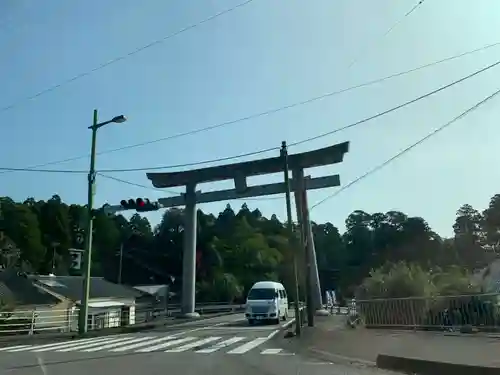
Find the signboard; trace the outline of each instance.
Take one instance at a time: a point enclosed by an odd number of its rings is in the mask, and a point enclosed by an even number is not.
[[[80,270],[82,267],[82,261],[84,250],[80,249],[69,249],[69,253],[71,257],[71,260],[70,269],[75,270]]]

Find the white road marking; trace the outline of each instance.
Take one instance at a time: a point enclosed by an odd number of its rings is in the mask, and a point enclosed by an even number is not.
[[[176,337],[172,336],[167,336],[165,337],[157,338],[153,340],[145,342],[141,342],[136,344],[129,345],[111,350],[111,352],[121,352],[138,348],[146,346],[153,344],[156,344],[163,341],[171,340]]]
[[[22,345],[0,348],[1,352],[67,352],[96,352],[100,351],[115,352],[126,352],[143,353],[163,351],[167,353],[177,353],[190,351],[202,354],[209,354],[223,350],[225,354],[244,354],[258,347],[276,335],[281,329],[276,329],[264,337],[232,336],[227,337],[211,336],[188,336],[183,332],[163,336],[157,335],[150,336],[134,335],[114,335],[97,337],[38,345]],[[278,348],[262,348],[260,354],[265,355],[295,355],[292,353],[288,353]],[[187,332],[199,331],[199,328]],[[213,326],[221,326],[220,322]],[[232,346],[233,350],[227,351]]]
[[[266,355],[273,355],[281,353],[282,349],[275,349],[269,348],[271,349],[266,349],[261,352],[261,354]]]
[[[281,331],[279,330],[281,329],[276,329],[267,336],[267,339],[271,339],[272,338]]]
[[[253,340],[242,345],[228,352],[228,354],[241,354],[245,353],[254,348],[264,343],[270,339],[267,337],[262,337]]]
[[[236,319],[234,319],[222,322],[217,323],[211,326],[199,327],[180,332],[174,334],[174,336],[181,336],[186,334],[217,327],[223,326],[228,324],[244,320],[246,319],[239,317]],[[192,324],[192,322],[186,322],[188,323],[184,323],[174,326],[174,327]],[[203,322],[210,320],[219,318],[220,317],[213,317],[215,318],[204,319],[200,321]]]
[[[122,341],[128,339],[126,338],[118,338],[120,339],[115,338],[114,339],[102,340],[104,341],[97,342],[93,342],[76,346],[56,350],[56,352],[65,352],[76,351],[89,348],[98,346],[109,343]]]
[[[37,355],[37,361],[43,375],[47,375],[48,373],[45,365],[42,358],[41,357]]]
[[[204,327],[203,330],[226,330],[231,331],[235,330],[239,331],[243,331],[247,330],[252,331],[268,331],[273,329],[273,327],[246,327],[248,326],[240,327],[224,326],[220,326],[218,327]]]
[[[27,347],[7,350],[5,351],[12,352],[18,352],[31,350],[32,351],[35,349],[39,349],[57,346],[64,345],[68,345],[72,343],[81,342],[85,342],[93,340],[95,340],[95,338],[90,338],[92,339],[86,339],[74,341],[70,341],[53,343],[41,345],[37,345],[35,346],[31,345]]]
[[[221,339],[221,337],[207,337],[184,345],[173,349],[167,350],[164,352],[183,352],[194,348],[203,345],[216,341]]]
[[[84,344],[92,343],[97,342],[102,342],[107,341],[111,338],[107,337],[103,337],[99,338],[94,338],[90,339],[78,340],[70,342],[57,343],[40,348],[32,350],[34,352],[43,352],[55,350],[59,349],[63,349],[76,346],[80,346]]]
[[[216,344],[211,347],[203,349],[196,351],[196,353],[209,354],[228,346],[232,345],[245,339],[243,338],[245,337],[234,337],[223,341]]]
[[[92,352],[109,349],[115,348],[122,345],[125,345],[139,342],[151,339],[155,337],[141,337],[133,339],[128,339],[124,341],[123,340],[118,342],[110,343],[105,345],[83,350],[83,352]]]
[[[145,348],[137,350],[136,352],[150,352],[161,349],[174,346],[185,342],[191,341],[196,339],[196,337],[185,337],[187,338],[178,339],[150,347]]]
[[[0,351],[12,350],[13,349],[18,349],[31,347],[31,345],[18,345],[16,346],[4,347],[0,348]]]

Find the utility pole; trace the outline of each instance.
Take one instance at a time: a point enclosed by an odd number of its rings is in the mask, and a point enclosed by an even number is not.
[[[290,185],[288,166],[288,155],[286,141],[282,141],[281,153],[283,160],[284,179],[287,217],[287,228],[289,239],[289,243],[292,248],[293,254],[293,270],[294,284],[295,306],[295,323],[296,327],[295,332],[298,337],[301,333],[301,319],[299,301],[300,298],[299,291],[297,267],[297,249],[293,227],[292,217]]]
[[[122,272],[123,258],[123,254],[124,246],[123,241],[120,246],[119,261],[118,279],[118,284],[121,284],[122,282]]]
[[[58,245],[60,244],[56,242],[52,242],[51,244],[52,250],[52,274],[55,274],[56,262],[56,255],[57,255],[56,251],[56,247],[60,246]]]
[[[306,298],[307,320],[309,328],[314,326],[314,314],[313,291],[312,283],[311,258],[308,249],[310,239],[307,234],[308,227],[309,223],[307,219],[305,209],[306,209],[305,186],[304,173],[303,169],[297,169],[293,171],[294,191],[298,222],[301,233],[301,250],[303,250],[305,255],[305,266],[306,290],[305,292]]]
[[[87,218],[84,261],[85,267],[84,271],[83,294],[81,302],[79,318],[79,333],[83,334],[87,332],[88,320],[88,303],[90,288],[91,266],[91,260],[93,225],[93,201],[95,190],[95,181],[96,177],[95,168],[96,145],[98,118],[97,110],[94,110],[93,117],[93,124],[91,128],[92,133],[91,144],[90,165],[88,177],[87,198]]]
[[[115,117],[110,120],[104,122],[98,123],[98,113],[95,108],[93,115],[93,125],[88,127],[92,133],[91,143],[90,166],[88,176],[87,218],[84,261],[85,264],[83,286],[83,290],[79,314],[79,320],[78,329],[80,334],[83,334],[87,332],[88,320],[88,304],[90,288],[91,266],[92,239],[93,229],[93,200],[95,193],[95,186],[96,174],[95,167],[97,130],[110,123],[122,123],[126,121],[125,116],[121,115]]]

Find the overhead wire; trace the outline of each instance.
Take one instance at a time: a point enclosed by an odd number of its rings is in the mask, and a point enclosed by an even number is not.
[[[215,19],[232,12],[253,2],[255,0],[246,0],[236,5],[214,14],[206,18],[167,35],[163,37],[133,50],[123,55],[114,58],[91,69],[76,75],[58,84],[56,84],[34,94],[9,105],[0,108],[0,113],[15,108],[24,103],[56,90],[64,86],[94,73],[118,62],[126,59],[152,47],[165,42],[165,41],[185,32],[198,27]]]
[[[292,147],[324,137],[354,127],[383,116],[407,106],[452,87],[491,69],[499,65],[500,64],[500,60],[499,60],[491,64],[463,77],[417,97],[381,112],[363,119],[336,129],[311,137],[290,144],[289,147]],[[242,154],[206,161],[195,162],[183,164],[141,168],[123,169],[115,169],[101,170],[100,172],[110,173],[111,172],[121,172],[140,171],[153,170],[168,169],[200,165],[204,164],[230,160],[247,156],[260,154],[279,149],[279,147],[272,147],[248,153]]]
[[[171,195],[176,195],[180,194],[178,192],[162,189],[137,183],[126,180],[112,176],[108,175],[98,172],[97,175],[105,178],[108,179],[125,184],[133,186],[150,190],[158,191],[164,193],[173,194]]]
[[[491,64],[452,82],[412,99],[390,108],[386,110],[360,120],[324,133],[295,142],[290,143],[289,147],[293,147],[301,144],[322,138],[347,129],[352,128],[375,119],[381,117],[438,93],[487,71],[495,67],[500,64],[500,60]],[[272,147],[264,149],[225,157],[195,162],[172,165],[122,169],[106,169],[98,170],[99,173],[109,173],[146,171],[178,168],[190,166],[195,166],[231,160],[248,156],[256,155],[272,151],[278,150],[280,147]],[[74,174],[88,173],[88,171],[82,170],[56,170],[48,169],[20,168],[0,167],[0,171],[25,172],[62,173],[76,173]]]
[[[160,142],[171,140],[204,132],[219,128],[269,115],[311,103],[347,92],[379,83],[408,74],[446,62],[447,62],[496,47],[500,45],[500,41],[487,45],[423,65],[407,70],[396,73],[380,78],[320,95],[301,101],[269,110],[249,115],[236,119],[189,131],[130,145],[124,146],[118,148],[97,152],[96,155],[102,155],[140,147]],[[90,154],[82,155],[34,165],[23,168],[25,169],[35,169],[64,163],[89,158]],[[17,171],[17,169],[12,170],[0,169],[0,174]]]
[[[427,68],[486,50],[495,47],[500,46],[500,42],[496,42],[471,50],[439,60],[410,69],[356,85],[347,87],[339,90],[330,92],[304,100],[266,111],[253,114],[240,118],[193,130],[183,133],[175,134],[165,137],[108,150],[97,152],[96,155],[102,155],[130,149],[192,135],[233,124],[258,118],[264,116],[283,111],[324,99],[350,91],[379,83]],[[83,159],[91,157],[87,154],[33,165],[23,168],[0,168],[0,174],[25,170],[31,170]]]
[[[500,60],[496,62],[489,65],[466,76],[452,82],[448,84],[442,86],[432,91],[405,102],[399,105],[378,113],[374,115],[361,120],[339,128],[311,137],[305,139],[294,143],[290,143],[290,147],[295,146],[334,134],[335,133],[349,129],[375,119],[386,115],[390,113],[417,102],[428,97],[438,93],[458,84],[463,82],[495,67],[500,64]]]
[[[121,183],[133,186],[150,190],[158,191],[163,193],[167,193],[173,195],[180,195],[181,193],[170,190],[166,190],[161,188],[157,188],[137,183],[112,176],[97,172],[97,175]],[[238,198],[234,200],[240,200],[245,201],[250,200],[257,200],[261,201],[266,200],[273,200],[282,199],[282,197],[274,197],[256,198],[251,197],[247,198]]]
[[[384,168],[393,162],[439,133],[446,129],[478,108],[495,97],[500,93],[500,89],[488,96],[448,122],[434,130],[425,136],[388,159],[382,163],[371,169],[362,175],[323,199],[311,206],[310,210],[314,209],[328,200],[336,196],[368,177]]]
[[[363,49],[361,53],[354,58],[348,65],[346,71],[348,71],[363,57],[373,48],[373,46],[379,43],[383,40],[395,29],[408,17],[413,13],[423,4],[425,0],[419,0],[415,5],[400,18],[385,31],[382,36],[376,39],[375,42],[370,43]]]

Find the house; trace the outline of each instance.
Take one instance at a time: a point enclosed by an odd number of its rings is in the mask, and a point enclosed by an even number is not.
[[[38,287],[31,282],[26,275],[10,269],[0,271],[0,301],[2,305],[2,309],[0,327],[0,332],[4,334],[13,334],[30,332],[35,322],[35,310],[40,309],[53,312],[66,309],[66,304],[58,298]]]
[[[88,305],[89,309],[88,316],[88,325],[90,329],[99,329],[124,325],[135,324],[135,310],[136,304],[146,304],[154,305],[154,298],[142,292],[130,287],[110,282],[101,277],[90,277],[90,292]],[[83,276],[58,276],[50,275],[48,276],[30,276],[30,278],[36,286],[61,299],[68,302],[68,321],[69,329],[76,330],[78,326],[78,310],[81,304],[83,287]]]
[[[60,276],[50,275],[46,276],[22,274],[13,270],[2,270],[0,274],[0,302],[4,303],[6,312],[0,318],[0,331],[20,331],[20,333],[48,331],[76,331],[78,327],[78,311],[81,303],[83,287],[83,278],[79,276]],[[88,325],[89,329],[98,329],[135,323],[135,304],[145,305],[154,303],[154,297],[133,288],[122,285],[115,284],[99,277],[91,277],[90,282]],[[14,329],[16,325],[24,327],[21,329]],[[11,322],[22,320],[23,324]]]

